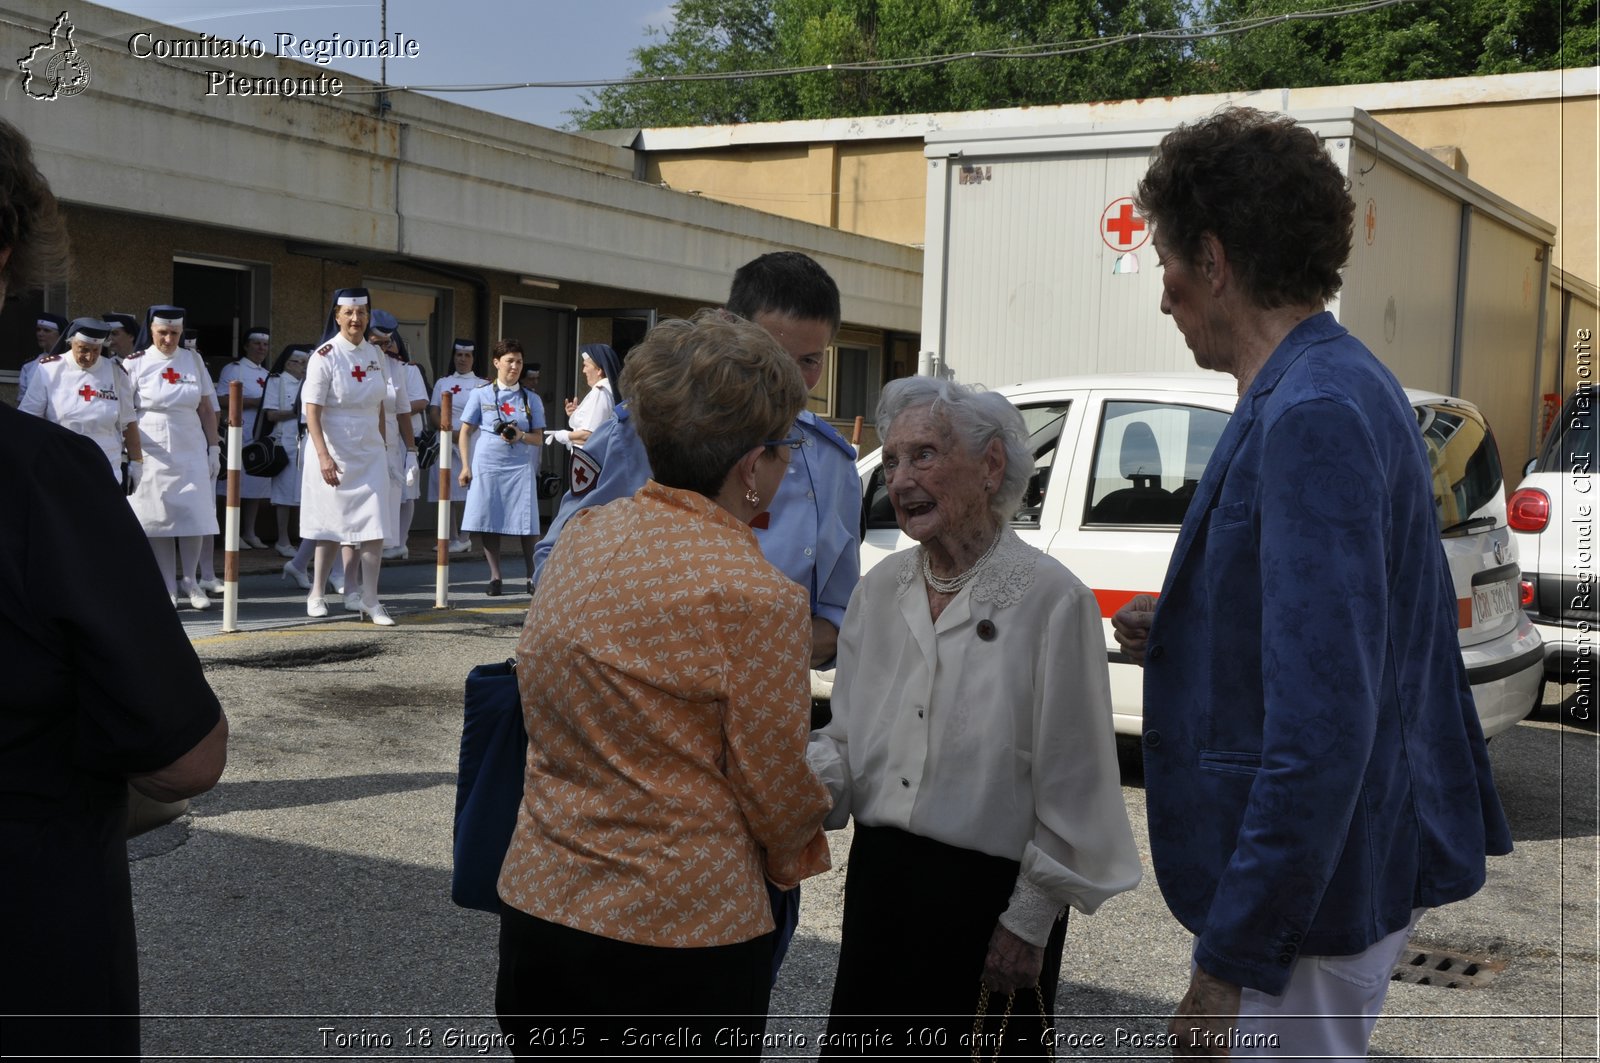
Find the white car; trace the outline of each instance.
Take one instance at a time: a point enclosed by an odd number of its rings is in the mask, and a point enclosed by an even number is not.
[[[1093,589],[1103,616],[1117,732],[1138,735],[1142,716],[1142,673],[1121,655],[1111,634],[1110,617],[1136,593],[1158,593],[1189,501],[1236,402],[1235,380],[1218,373],[1092,375],[1036,381],[997,390],[1018,406],[1030,432],[1037,467],[1012,526],[1023,540],[1056,557]],[[1511,728],[1536,707],[1543,684],[1543,653],[1539,636],[1520,607],[1518,569],[1510,536],[1497,446],[1478,410],[1460,399],[1407,390],[1433,462],[1440,527],[1458,601],[1460,646],[1486,736]],[[862,572],[893,552],[914,545],[897,527],[880,469],[879,450],[857,461],[864,488]]]
[[[1547,673],[1559,679],[1593,675],[1597,619],[1595,540],[1597,499],[1594,472],[1597,440],[1594,390],[1585,389],[1570,396],[1536,457],[1527,464],[1523,481],[1508,501],[1509,520],[1523,569],[1522,601],[1544,642]]]

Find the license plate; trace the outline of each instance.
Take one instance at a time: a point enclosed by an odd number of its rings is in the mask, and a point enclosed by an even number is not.
[[[1497,620],[1514,612],[1518,605],[1518,597],[1513,584],[1510,580],[1473,588],[1473,606],[1474,626],[1480,626]]]

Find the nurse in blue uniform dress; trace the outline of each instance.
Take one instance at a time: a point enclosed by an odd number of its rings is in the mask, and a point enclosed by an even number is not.
[[[361,579],[359,591],[346,588],[345,606],[382,626],[395,625],[377,598],[382,545],[388,530],[392,484],[385,440],[388,427],[386,356],[365,340],[371,298],[364,287],[337,290],[324,337],[310,358],[301,395],[307,427],[307,445],[303,452],[301,507],[301,537],[316,540],[312,588],[307,604],[308,616],[320,617],[328,614],[322,593],[333,561],[336,543],[342,548],[345,567],[351,570],[359,556]]]
[[[517,339],[504,339],[495,345],[492,357],[493,381],[473,391],[460,412],[459,451],[470,456],[463,464],[457,480],[467,492],[461,531],[479,532],[491,574],[486,594],[498,597],[502,592],[501,535],[519,536],[531,594],[533,539],[539,533],[536,474],[543,437],[544,419],[541,399],[521,385],[525,353]]]

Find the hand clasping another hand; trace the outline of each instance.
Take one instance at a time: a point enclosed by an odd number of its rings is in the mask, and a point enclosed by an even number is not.
[[[1138,594],[1119,610],[1112,618],[1114,635],[1123,652],[1136,664],[1144,665],[1148,638],[1156,606],[1156,597],[1149,594]]]

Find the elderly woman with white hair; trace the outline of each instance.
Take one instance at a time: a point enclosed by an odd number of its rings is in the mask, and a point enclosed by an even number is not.
[[[852,596],[840,635],[832,721],[812,738],[808,757],[835,799],[829,829],[855,822],[829,1031],[840,1035],[886,1027],[884,1020],[915,1017],[930,1050],[968,1055],[974,1020],[987,1006],[992,1036],[1012,1002],[1004,996],[980,1007],[980,992],[1020,993],[1004,1039],[1006,1050],[1039,1055],[1042,1030],[1051,1024],[1069,906],[1087,914],[1140,879],[1140,866],[1121,794],[1100,610],[1091,591],[1060,563],[1021,541],[1009,525],[1034,467],[1022,416],[1003,396],[920,376],[887,385],[877,412],[887,486],[899,527],[920,545],[885,559],[864,578]]]

